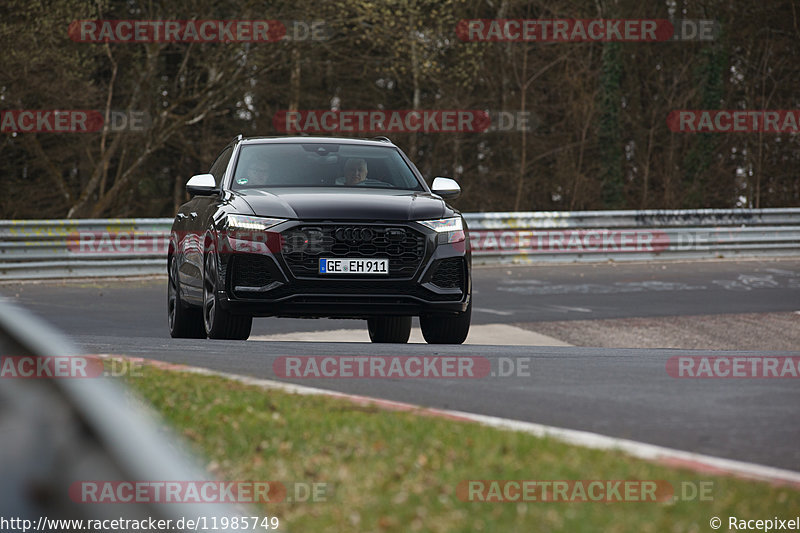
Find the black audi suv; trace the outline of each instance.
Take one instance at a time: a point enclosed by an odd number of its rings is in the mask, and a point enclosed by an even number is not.
[[[372,342],[407,343],[413,316],[418,316],[424,339],[430,343],[461,343],[467,338],[471,317],[471,257],[467,227],[460,213],[444,201],[458,197],[461,188],[450,178],[435,177],[430,188],[409,158],[386,137],[373,140],[301,137],[275,138],[244,138],[240,135],[221,151],[208,173],[191,177],[186,186],[192,199],[180,207],[171,230],[168,257],[168,312],[170,333],[174,337],[225,339],[248,339],[254,316],[366,319]]]

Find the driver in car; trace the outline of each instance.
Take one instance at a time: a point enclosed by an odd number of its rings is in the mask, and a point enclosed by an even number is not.
[[[349,159],[346,163],[344,169],[345,179],[343,184],[351,186],[360,184],[365,181],[367,177],[368,169],[366,161],[363,159]]]

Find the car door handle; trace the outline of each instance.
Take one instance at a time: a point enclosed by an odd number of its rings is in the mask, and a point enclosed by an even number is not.
[[[190,215],[192,219],[196,219],[198,215],[196,212],[191,212]]]
[[[187,218],[187,215],[186,215],[182,213],[178,213],[176,216],[177,219],[179,220],[183,220]]]

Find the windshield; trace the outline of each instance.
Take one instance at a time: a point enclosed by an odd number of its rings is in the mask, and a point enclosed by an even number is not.
[[[425,190],[396,148],[391,147],[325,143],[277,143],[245,145],[241,148],[230,189],[237,190],[252,188],[303,187],[377,188],[419,191]]]

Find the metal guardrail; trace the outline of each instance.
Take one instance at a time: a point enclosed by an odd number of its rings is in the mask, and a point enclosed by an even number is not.
[[[800,226],[800,208],[772,208],[768,209],[706,209],[684,210],[622,210],[588,211],[519,212],[472,213],[465,214],[471,229],[507,229],[606,228],[661,227],[722,226],[789,225]]]
[[[670,259],[707,259],[712,258],[800,256],[800,208],[778,208],[774,209],[722,209],[503,213],[467,214],[475,263],[577,262]]]
[[[475,263],[512,263],[618,261],[632,260],[794,256],[800,255],[800,208],[777,208],[773,209],[726,209],[489,213],[466,213]],[[165,259],[172,218],[138,219],[42,220],[0,221],[0,279],[32,279],[163,274],[166,269]]]
[[[32,279],[125,276],[162,274],[166,272],[166,252],[172,219],[162,218],[139,219],[28,220],[0,220],[0,279]]]

